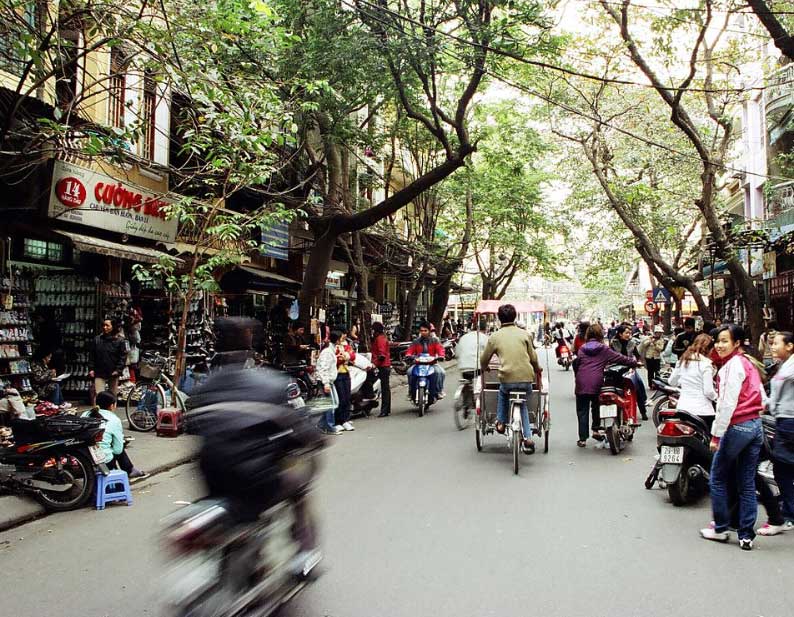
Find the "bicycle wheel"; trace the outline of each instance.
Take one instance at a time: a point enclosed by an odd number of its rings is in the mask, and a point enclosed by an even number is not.
[[[519,465],[519,458],[521,447],[521,435],[520,431],[514,431],[512,437],[513,461],[514,475],[518,475]]]
[[[149,383],[135,385],[128,395],[126,402],[126,414],[130,429],[143,432],[153,431],[156,425],[158,411],[166,406],[165,392],[159,384]]]

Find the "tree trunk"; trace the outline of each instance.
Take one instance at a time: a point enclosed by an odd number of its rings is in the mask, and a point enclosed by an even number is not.
[[[433,291],[433,297],[430,309],[428,315],[428,320],[432,323],[436,324],[440,331],[440,326],[446,313],[447,304],[448,304],[453,274],[448,274],[444,273],[441,277],[437,279],[435,287]]]
[[[337,239],[336,235],[331,233],[330,228],[326,228],[325,233],[315,232],[315,243],[310,252],[308,262],[305,269],[302,287],[299,295],[300,315],[300,321],[304,323],[308,322],[318,306],[323,292],[325,288],[327,276],[330,266],[331,259]]]
[[[404,335],[404,340],[412,340],[412,332],[418,300],[421,290],[421,284],[416,284],[411,287],[407,296],[405,310],[402,324]]]

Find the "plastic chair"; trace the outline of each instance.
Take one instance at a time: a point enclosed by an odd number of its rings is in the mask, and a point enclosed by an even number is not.
[[[184,417],[181,410],[173,407],[169,407],[158,410],[157,414],[156,429],[157,436],[176,437],[182,432],[184,424]]]
[[[107,504],[119,501],[125,501],[128,506],[132,506],[133,500],[128,475],[124,470],[111,470],[108,475],[100,474],[97,475],[96,495],[96,510],[103,510]]]

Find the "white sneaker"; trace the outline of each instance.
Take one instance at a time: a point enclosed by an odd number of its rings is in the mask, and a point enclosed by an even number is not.
[[[345,430],[343,426],[344,425],[336,425],[331,429],[336,433],[340,433]]]
[[[762,527],[757,530],[757,533],[762,536],[773,536],[778,535],[782,533],[787,530],[786,526],[785,524],[779,525],[773,525],[766,522]]]
[[[437,399],[442,399],[446,397],[446,393],[444,391],[440,391],[437,396],[439,398]]]
[[[700,535],[705,539],[720,542],[727,542],[729,539],[729,534],[727,531],[721,532],[716,532],[713,527],[710,526],[700,530]]]
[[[353,431],[356,429],[355,428],[350,421],[343,423],[342,426],[343,430],[348,431]]]

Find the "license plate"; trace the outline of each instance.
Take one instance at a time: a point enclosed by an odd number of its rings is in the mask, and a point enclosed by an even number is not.
[[[660,464],[682,464],[684,456],[684,448],[682,447],[661,446],[660,455]]]
[[[602,419],[609,418],[613,418],[617,417],[617,409],[616,405],[601,405],[600,408],[600,418]]]
[[[304,407],[305,403],[302,397],[299,397],[289,400],[289,404],[295,409],[300,409]]]
[[[425,380],[420,380],[419,385],[421,387],[426,387],[427,383]]]
[[[101,447],[95,445],[89,447],[89,451],[91,455],[93,460],[95,464],[100,464],[105,462],[105,454]]]

